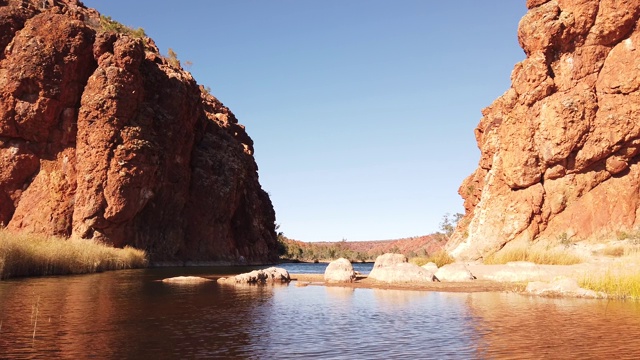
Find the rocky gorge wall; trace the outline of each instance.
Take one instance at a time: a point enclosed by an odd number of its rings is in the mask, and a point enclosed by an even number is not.
[[[527,58],[515,66],[511,75],[512,87],[482,112],[483,116],[475,132],[481,154],[478,169],[462,183],[458,193],[463,197],[466,213],[446,248],[457,258],[481,258],[504,247],[545,239],[550,241],[601,240],[616,237],[616,233],[637,231],[640,224],[640,92],[640,2],[633,0],[527,0],[528,12],[519,23],[518,40]]]
[[[0,99],[0,224],[10,230],[99,240],[120,247],[128,245],[147,250],[153,260],[267,262],[277,259],[275,215],[270,199],[260,186],[250,138],[231,112],[195,82],[190,73],[182,70],[178,62],[163,58],[151,39],[126,32],[107,31],[98,13],[75,0],[40,1],[0,0]]]

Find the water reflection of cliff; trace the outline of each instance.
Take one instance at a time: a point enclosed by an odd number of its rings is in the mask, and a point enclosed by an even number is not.
[[[104,331],[104,325],[112,322],[119,312],[117,302],[111,297],[114,293],[111,288],[111,281],[103,275],[60,278],[46,278],[9,281],[1,284],[0,299],[1,316],[3,323],[0,339],[0,349],[12,349],[18,353],[27,354],[31,353],[68,354],[102,353],[110,348],[111,340],[108,332]]]
[[[477,293],[473,294],[449,294],[455,298],[464,298],[466,304],[475,318],[474,325],[478,343],[478,355],[482,357],[492,357],[510,355],[525,358],[555,358],[559,359],[580,358],[607,358],[616,353],[616,358],[625,358],[625,355],[637,354],[640,343],[640,304],[632,302],[574,299],[553,299],[502,293]]]
[[[0,283],[0,358],[30,357],[45,354],[49,357],[82,358],[92,357],[129,358],[146,358],[150,356],[176,358],[188,355],[241,357],[254,351],[256,332],[268,325],[261,314],[269,312],[273,289],[262,287],[222,287],[213,282],[195,287],[178,287],[156,282],[138,272],[108,273],[74,277],[27,279]],[[36,335],[33,340],[36,301],[38,303]]]

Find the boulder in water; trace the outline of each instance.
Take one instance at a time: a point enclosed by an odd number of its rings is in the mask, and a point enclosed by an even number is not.
[[[324,281],[332,283],[347,283],[355,281],[356,277],[356,274],[350,261],[344,258],[339,258],[339,259],[332,261],[327,267],[324,274]]]

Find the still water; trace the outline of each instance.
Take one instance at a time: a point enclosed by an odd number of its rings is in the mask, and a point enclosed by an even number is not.
[[[181,275],[200,275],[213,278],[229,269],[197,268],[163,268],[113,272],[81,276],[36,278],[0,281],[0,358],[19,359],[151,359],[218,358],[281,359],[315,358],[326,359],[482,359],[486,358],[541,359],[634,359],[640,357],[640,304],[635,302],[538,298],[505,293],[456,293],[342,288],[315,286],[298,287],[294,284],[272,287],[219,285],[215,282],[188,286],[171,285],[156,281],[166,277]]]
[[[289,273],[294,274],[324,274],[325,270],[328,265],[327,263],[283,263],[276,266],[286,269]],[[368,275],[373,267],[374,263],[353,263],[352,265],[355,271],[359,272],[363,275]]]

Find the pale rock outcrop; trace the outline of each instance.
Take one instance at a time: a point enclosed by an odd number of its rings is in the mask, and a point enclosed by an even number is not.
[[[347,283],[355,281],[356,277],[356,273],[353,268],[353,266],[350,261],[344,258],[340,258],[329,263],[324,273],[324,281],[331,283]]]
[[[458,192],[464,199],[466,213],[446,248],[453,256],[462,259],[479,259],[501,249],[508,243],[527,243],[541,239],[599,240],[614,236],[616,231],[633,231],[640,227],[640,102],[640,2],[629,0],[528,0],[529,11],[519,23],[518,38],[527,58],[515,66],[511,75],[512,87],[481,112],[483,116],[474,133],[481,153],[478,169],[463,181]]]
[[[607,296],[605,294],[586,289],[580,287],[577,281],[574,279],[563,277],[559,277],[550,282],[534,281],[536,282],[529,282],[525,290],[526,293],[533,295],[556,297],[569,297],[592,298],[603,298]]]
[[[483,274],[482,279],[489,280],[500,282],[520,282],[538,280],[549,278],[551,273],[548,268],[550,266],[542,266],[531,262],[521,261],[517,261],[513,262],[510,262],[504,265],[495,265],[483,266],[492,271],[486,271],[485,269],[486,274]]]
[[[439,280],[449,282],[462,282],[475,280],[476,278],[466,266],[464,263],[451,263],[443,266],[437,269],[435,273],[435,277]]]
[[[422,268],[426,269],[426,270],[434,273],[438,270],[438,266],[434,262],[430,262],[422,266]]]
[[[289,283],[291,280],[289,273],[286,269],[274,267],[270,267],[266,269],[255,270],[248,273],[239,274],[233,277],[225,278],[223,277],[218,279],[218,283],[237,284],[276,284]]]
[[[414,282],[418,283],[423,282],[432,282],[437,280],[433,273],[417,265],[409,263],[405,255],[388,253],[377,257],[373,268],[368,277],[368,278],[383,282],[391,283],[408,282]]]
[[[194,276],[180,276],[176,277],[166,278],[162,280],[163,283],[176,284],[197,284],[209,282],[213,281],[213,280],[206,278]]]

